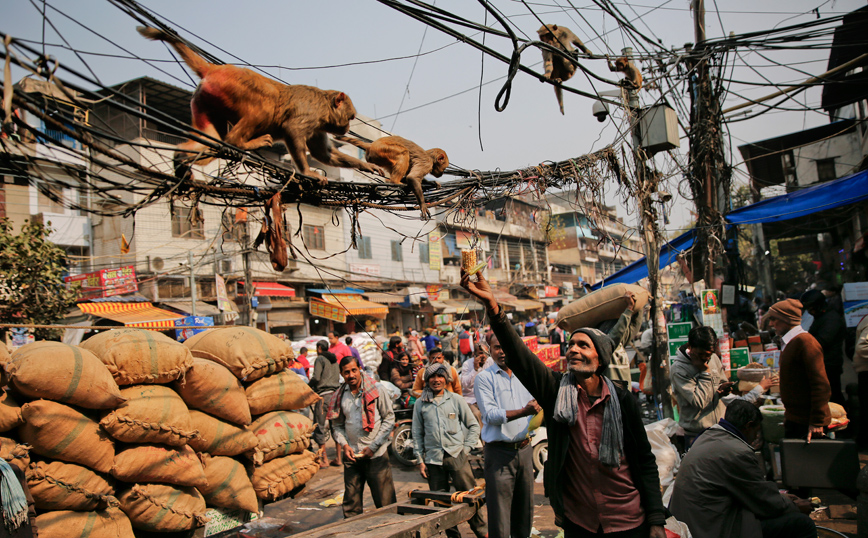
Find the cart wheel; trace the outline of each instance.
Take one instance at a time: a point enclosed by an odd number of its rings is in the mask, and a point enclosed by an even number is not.
[[[393,454],[400,464],[407,466],[415,466],[418,461],[414,449],[414,445],[412,437],[412,430],[410,424],[402,424],[395,430],[390,447]]]
[[[548,456],[548,441],[546,440],[540,442],[533,447],[533,451],[532,458],[534,470],[538,472],[542,471]]]

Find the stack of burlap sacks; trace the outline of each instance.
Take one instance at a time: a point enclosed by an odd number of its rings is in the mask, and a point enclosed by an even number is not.
[[[133,528],[156,532],[184,531],[206,523],[206,506],[258,512],[258,499],[273,500],[306,483],[320,467],[309,450],[312,421],[294,410],[305,408],[319,399],[295,373],[283,368],[294,357],[291,348],[277,337],[247,326],[205,331],[181,344],[157,332],[126,328],[105,331],[75,347],[56,342],[39,342],[22,347],[10,357],[0,355],[4,364],[2,382],[9,385],[0,398],[0,456],[23,469],[36,504],[41,538],[81,536],[116,538],[133,536]]]

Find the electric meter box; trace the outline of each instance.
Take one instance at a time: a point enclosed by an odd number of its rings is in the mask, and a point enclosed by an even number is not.
[[[659,105],[642,110],[640,118],[641,140],[642,148],[651,153],[670,150],[680,147],[677,113],[667,105]]]

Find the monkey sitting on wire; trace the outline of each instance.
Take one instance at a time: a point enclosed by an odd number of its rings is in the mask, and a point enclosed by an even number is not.
[[[610,61],[608,61],[608,66],[611,72],[622,72],[625,76],[621,83],[625,88],[638,91],[642,86],[643,82],[642,75],[640,71],[631,60],[626,57],[620,57],[615,60],[614,64]]]

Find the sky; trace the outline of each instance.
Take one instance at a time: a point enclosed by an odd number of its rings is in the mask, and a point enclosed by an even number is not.
[[[619,139],[617,122],[598,123],[591,113],[593,99],[565,93],[565,115],[560,115],[552,87],[522,72],[516,76],[507,110],[498,113],[493,106],[508,66],[459,41],[374,0],[341,0],[230,2],[223,0],[155,0],[142,2],[186,38],[226,62],[252,64],[284,82],[345,91],[352,98],[359,113],[382,121],[384,128],[426,147],[442,147],[456,166],[478,170],[508,170],[576,157],[599,149]],[[196,83],[189,71],[174,62],[165,45],[145,40],[134,31],[139,23],[106,0],[16,0],[5,5],[0,31],[30,41],[73,69],[92,72],[102,85],[111,86],[144,75],[192,90]],[[519,37],[535,37],[540,24],[531,10],[547,23],[570,27],[594,53],[618,54],[622,47],[636,45],[590,0],[495,0],[491,1],[519,30]],[[706,0],[708,39],[810,21],[816,18],[842,14],[864,6],[864,0]],[[694,41],[692,12],[688,0],[642,0],[628,3],[615,0],[615,5],[643,33],[659,40],[667,50]],[[828,50],[810,51],[777,51],[765,54],[780,67],[750,51],[742,51],[730,78],[745,81],[799,82],[826,70]],[[735,180],[746,181],[737,146],[828,123],[826,114],[814,110],[771,113],[729,126],[730,162],[740,167]],[[437,0],[436,6],[480,23],[487,19],[483,5],[466,0]],[[692,204],[679,196],[678,177],[671,179],[671,190],[676,196],[667,230],[674,232],[688,223]],[[635,222],[635,207],[616,194],[616,185],[609,186],[606,198],[628,222]],[[567,85],[592,93],[613,88],[577,74]],[[791,107],[819,109],[820,89],[814,88],[799,95]],[[732,88],[744,97],[757,98],[772,92],[775,88],[733,84]],[[541,54],[537,48],[527,48],[521,62],[541,72]],[[485,44],[509,56],[512,48],[508,39],[488,36]],[[615,78],[603,60],[590,60],[585,65],[603,78]],[[642,90],[640,99],[649,104],[659,97],[658,92]],[[743,102],[742,97],[729,95],[724,107]],[[687,163],[685,139],[680,150],[682,163]],[[327,67],[359,62],[376,62],[338,67]],[[24,73],[19,70],[12,75],[16,82]],[[483,36],[464,30],[479,41]],[[489,26],[497,23],[488,15]]]

